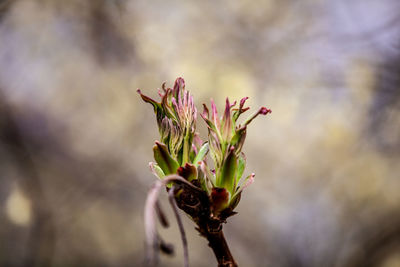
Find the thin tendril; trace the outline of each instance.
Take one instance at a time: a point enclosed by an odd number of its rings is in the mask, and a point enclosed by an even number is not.
[[[161,224],[164,228],[168,228],[169,227],[169,223],[168,220],[161,207],[161,205],[157,199],[155,206],[156,212],[156,213]]]
[[[176,186],[174,185],[169,192],[169,200],[174,213],[177,221],[178,226],[181,236],[183,248],[184,263],[184,267],[189,267],[189,259],[188,246],[186,236],[181,218],[178,211],[177,206],[175,199],[175,192]]]
[[[157,233],[156,226],[156,217],[155,213],[158,199],[161,188],[165,187],[170,182],[180,183],[184,184],[194,190],[199,192],[203,192],[201,189],[195,186],[180,176],[175,174],[167,176],[162,180],[160,180],[154,183],[148,193],[145,205],[144,217],[146,240],[146,261],[148,265],[153,266],[157,264],[158,260],[158,246],[160,242],[160,239]],[[185,262],[186,265],[186,259]],[[184,266],[187,267],[187,265]]]

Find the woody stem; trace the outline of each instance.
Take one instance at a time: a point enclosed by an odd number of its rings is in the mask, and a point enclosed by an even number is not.
[[[197,229],[201,235],[208,240],[208,245],[211,247],[218,262],[218,267],[238,267],[230,251],[222,230],[222,225],[225,220],[226,219],[216,218],[211,215],[209,196],[204,191],[194,190],[196,187],[190,184],[181,184],[181,193],[176,199],[178,207],[190,216],[197,224]]]
[[[211,232],[209,231],[203,232],[204,237],[208,240],[209,244],[208,244],[211,248],[213,251],[218,262],[218,267],[236,267],[238,266],[233,257],[231,253],[223,233],[222,229],[219,231],[215,232]]]

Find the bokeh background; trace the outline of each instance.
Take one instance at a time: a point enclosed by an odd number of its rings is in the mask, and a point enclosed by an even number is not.
[[[144,257],[144,233],[143,208],[147,191],[156,178],[148,171],[148,162],[152,160],[152,145],[158,134],[151,106],[142,102],[135,91],[139,87],[146,94],[157,98],[157,89],[164,80],[170,87],[177,76],[185,77],[187,87],[195,97],[198,109],[212,97],[221,109],[226,95],[232,100],[249,95],[249,105],[254,109],[262,105],[272,109],[272,114],[258,119],[250,126],[244,150],[248,161],[246,173],[256,172],[256,182],[247,189],[237,209],[239,214],[229,219],[224,231],[239,266],[400,266],[400,2],[396,0],[340,0],[190,1],[68,0],[1,0],[0,8],[0,266],[142,266]],[[199,237],[189,219],[184,218],[189,244],[191,266],[216,266],[216,261],[205,240]],[[182,266],[182,250],[177,228],[173,222],[170,229],[160,230],[163,237],[176,245],[175,257],[161,256],[161,266]],[[205,124],[199,119],[197,129],[206,136]],[[168,205],[164,203],[170,222],[174,221]]]

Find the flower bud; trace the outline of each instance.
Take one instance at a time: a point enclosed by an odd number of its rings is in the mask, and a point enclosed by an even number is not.
[[[243,187],[237,186],[243,174],[245,167],[245,155],[241,152],[246,136],[247,126],[259,115],[266,115],[272,111],[262,106],[257,112],[252,115],[241,125],[236,122],[241,114],[249,110],[249,107],[243,107],[248,97],[240,99],[239,108],[234,108],[236,101],[231,105],[227,97],[223,116],[219,119],[215,103],[211,99],[211,113],[205,104],[201,115],[208,127],[208,139],[211,156],[214,162],[215,170],[215,184],[216,188],[224,188],[229,194],[229,202],[231,206],[236,206],[238,202],[241,192],[249,183],[249,178],[252,182],[254,179],[254,175],[248,176],[246,186]],[[210,198],[213,200],[213,196]]]
[[[190,153],[192,149],[192,144],[195,132],[197,112],[192,96],[185,89],[185,83],[183,78],[177,78],[174,85],[173,89],[169,88],[165,88],[165,83],[162,87],[163,90],[158,92],[161,98],[161,102],[158,102],[149,97],[142,94],[139,89],[138,92],[143,100],[144,101],[152,105],[157,118],[157,122],[162,143],[166,145],[168,151],[172,158],[176,160],[181,166],[190,161]]]
[[[264,107],[260,108],[246,120],[242,124],[238,124],[238,118],[250,108],[244,107],[247,97],[241,99],[236,109],[236,101],[231,104],[227,97],[223,115],[219,117],[215,103],[212,99],[210,111],[205,104],[201,115],[208,127],[208,142],[203,142],[195,132],[197,111],[193,101],[193,97],[185,89],[185,81],[181,78],[177,78],[173,88],[165,88],[165,82],[159,92],[162,101],[158,102],[138,91],[142,99],[153,106],[156,115],[160,136],[160,142],[156,141],[153,148],[155,163],[150,163],[150,168],[154,175],[161,179],[171,174],[177,174],[206,192],[210,201],[210,210],[214,216],[224,219],[234,214],[233,210],[240,201],[242,191],[254,181],[254,173],[243,179],[246,162],[245,154],[241,152],[246,138],[247,126],[259,115],[266,115],[272,111]],[[209,150],[214,169],[210,169],[205,158]]]

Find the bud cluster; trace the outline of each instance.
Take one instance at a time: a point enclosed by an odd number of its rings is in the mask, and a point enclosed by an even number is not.
[[[156,141],[153,148],[155,163],[150,163],[150,167],[153,173],[161,179],[170,174],[177,174],[192,183],[199,186],[208,196],[213,216],[218,217],[222,212],[231,213],[240,200],[241,191],[254,181],[254,172],[243,179],[246,162],[245,154],[241,151],[245,140],[247,127],[253,119],[260,115],[265,115],[271,112],[268,108],[262,107],[241,124],[237,122],[242,113],[247,111],[250,107],[244,107],[247,97],[241,99],[237,107],[235,102],[231,104],[227,98],[223,116],[219,116],[215,103],[211,99],[211,112],[204,103],[201,115],[208,127],[208,140],[204,143],[195,131],[196,127],[197,110],[191,94],[185,90],[185,81],[181,78],[177,78],[173,88],[165,88],[165,82],[159,92],[161,102],[156,101],[138,91],[143,100],[153,106],[157,119],[160,136],[160,141]],[[212,159],[214,169],[210,169],[205,158],[209,151]]]

